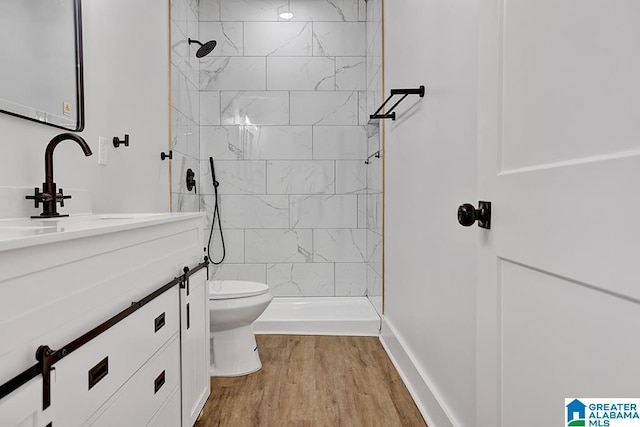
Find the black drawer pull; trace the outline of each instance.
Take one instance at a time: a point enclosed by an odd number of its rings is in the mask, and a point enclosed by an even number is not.
[[[156,379],[155,378],[154,385],[154,394],[156,394],[162,387],[165,383],[165,372],[164,369]]]
[[[88,371],[88,388],[89,390],[105,377],[108,373],[108,357],[106,357],[92,368]]]
[[[154,322],[155,324],[155,332],[158,332],[166,323],[165,319],[165,315],[164,311],[161,315],[156,318]]]

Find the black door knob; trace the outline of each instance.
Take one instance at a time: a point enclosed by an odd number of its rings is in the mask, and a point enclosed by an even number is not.
[[[491,202],[480,201],[477,210],[472,204],[466,203],[459,206],[457,215],[459,223],[467,228],[472,225],[477,221],[480,228],[490,229],[491,221]]]
[[[470,226],[474,224],[476,220],[476,210],[474,206],[470,204],[466,203],[458,207],[458,222],[462,225],[466,227]]]

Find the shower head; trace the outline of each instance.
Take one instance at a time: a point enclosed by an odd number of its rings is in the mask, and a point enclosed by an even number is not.
[[[213,51],[213,50],[216,46],[217,42],[215,40],[211,40],[205,43],[204,44],[197,40],[189,38],[188,40],[189,46],[193,43],[200,45],[196,53],[196,57],[198,58],[202,58],[206,56]]]

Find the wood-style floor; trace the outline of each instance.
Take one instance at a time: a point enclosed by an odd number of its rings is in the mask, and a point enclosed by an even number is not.
[[[420,427],[426,425],[402,381],[389,359],[377,337],[300,336],[284,335],[258,335],[257,340],[263,367],[259,372],[247,376],[231,378],[212,378],[212,393],[196,426],[201,427],[223,426],[227,427],[264,426],[342,426],[346,427],[373,426],[389,427],[398,426]]]

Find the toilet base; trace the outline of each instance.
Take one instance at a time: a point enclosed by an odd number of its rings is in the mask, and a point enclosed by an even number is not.
[[[211,337],[210,341],[211,351],[210,376],[219,377],[229,377],[246,375],[260,370],[262,366],[259,355],[253,331],[251,325],[241,327],[229,330],[211,332]]]

